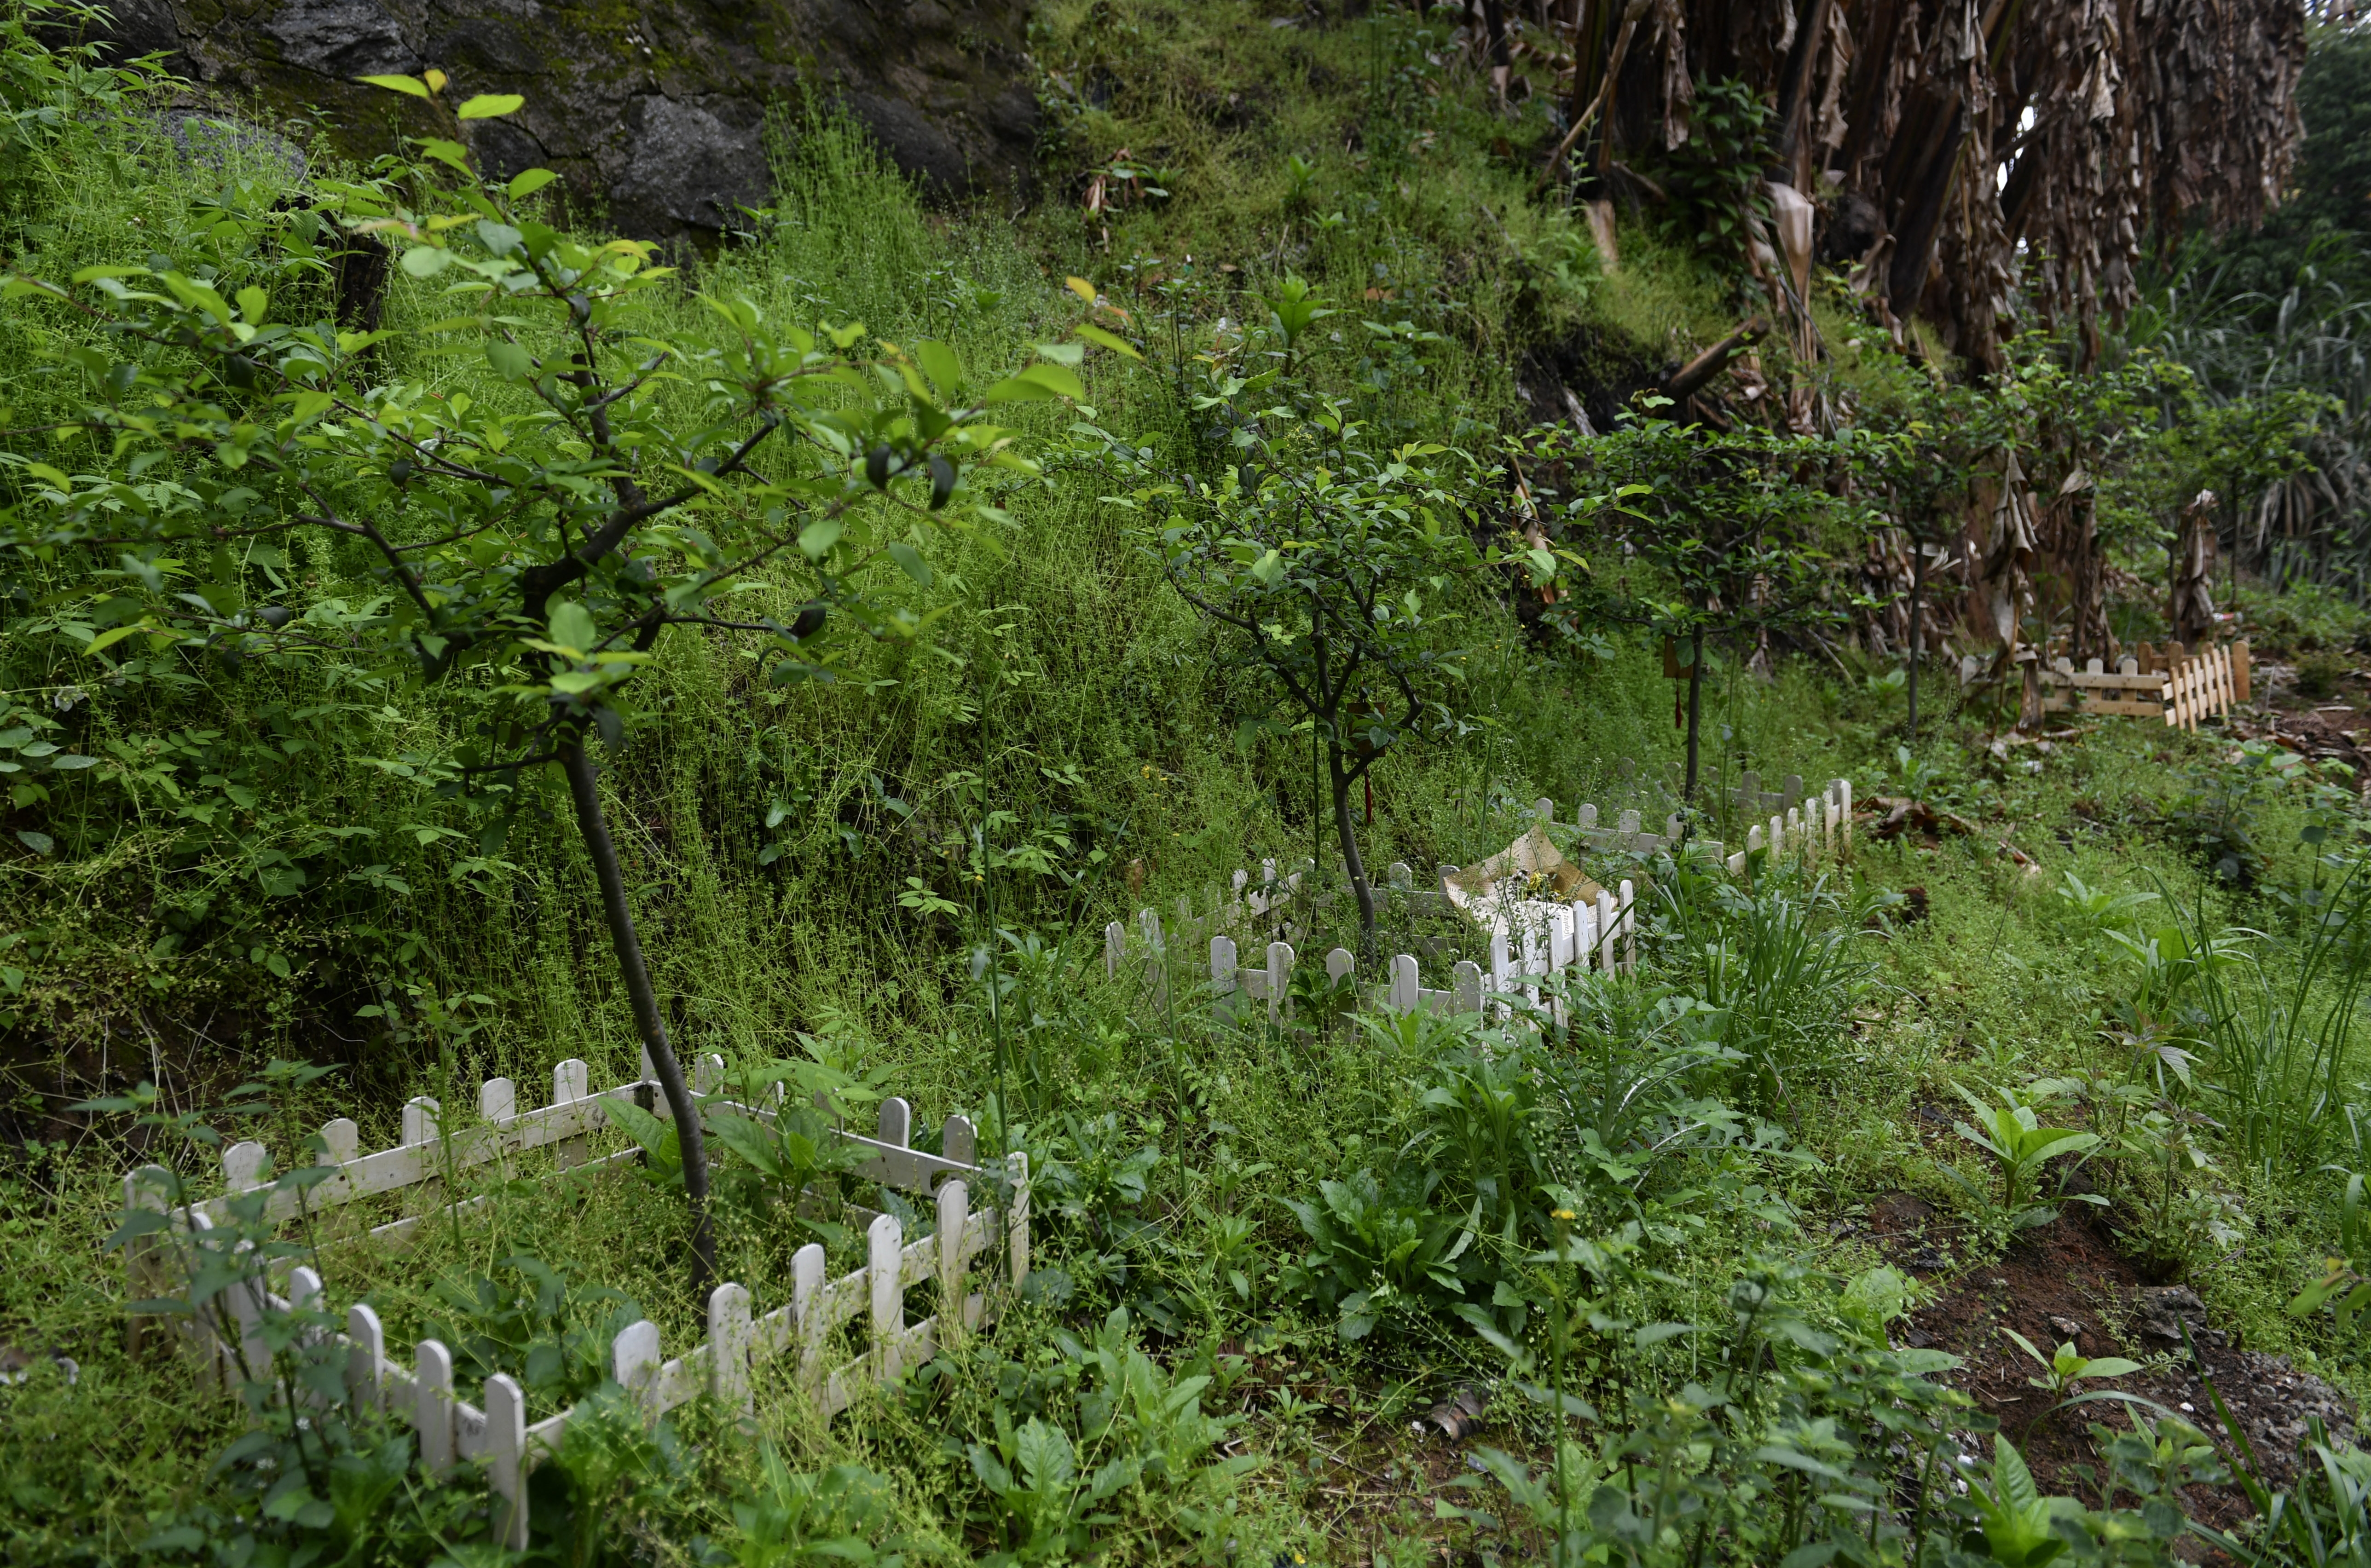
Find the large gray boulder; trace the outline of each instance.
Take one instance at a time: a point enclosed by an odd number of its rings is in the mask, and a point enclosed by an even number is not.
[[[817,100],[844,106],[933,197],[1024,193],[1036,134],[1036,106],[1023,50],[1028,0],[649,0],[626,7],[584,0],[108,0],[115,18],[106,40],[119,55],[158,54],[223,111],[305,138],[317,120],[341,151],[360,156],[387,150],[400,133],[456,133],[423,104],[356,83],[357,75],[445,71],[450,102],[476,93],[519,92],[528,100],[517,115],[458,127],[485,166],[501,174],[540,164],[562,174],[573,216],[646,239],[712,236],[742,224],[741,210],[768,201],[768,114]]]

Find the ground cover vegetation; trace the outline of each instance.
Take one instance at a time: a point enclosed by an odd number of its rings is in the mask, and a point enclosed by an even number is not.
[[[2266,700],[2197,736],[2119,719],[2019,728],[2013,649],[2167,635],[2165,548],[2199,489],[2328,475],[2326,378],[2218,380],[2170,301],[2157,341],[2025,336],[1973,381],[1826,268],[1794,301],[1739,257],[1770,219],[1750,169],[1786,120],[1752,86],[1706,85],[1703,140],[1635,173],[1662,195],[1598,218],[1541,170],[1607,163],[1531,78],[1552,31],[1388,9],[1354,18],[1097,0],[1040,15],[1045,198],[1021,218],[932,213],[825,106],[785,108],[775,199],[746,237],[678,270],[635,244],[545,223],[535,173],[490,181],[449,139],[364,168],[177,148],[150,79],[5,31],[5,587],[0,1001],[11,1144],[0,1188],[0,1532],[11,1561],[74,1562],[1945,1562],[2358,1561],[2371,1482],[2339,1397],[2363,1391],[2370,889],[2344,723],[2295,695],[2366,623],[2342,591],[2243,583]],[[851,1204],[931,1217],[852,1177],[829,1132],[896,1093],[1031,1161],[1040,1256],[1003,1317],[826,1424],[788,1378],[761,1374],[751,1414],[697,1401],[652,1423],[607,1375],[622,1325],[694,1344],[716,1279],[781,1306],[801,1245],[862,1263]],[[1387,1013],[1324,974],[1324,949],[1417,953],[1429,987],[1484,940],[1373,870],[1479,861],[1526,828],[1542,793],[1742,840],[1745,769],[1851,778],[1868,800],[1853,859],[1718,877],[1689,858],[1574,854],[1644,889],[1635,973],[1568,972],[1506,1014]],[[455,1171],[402,1251],[302,1212],[337,1114],[379,1148],[419,1093],[458,1126],[480,1078],[539,1084],[568,1056],[617,1083],[647,1055],[664,1099],[597,1136],[607,1172]],[[453,1350],[463,1386],[512,1375],[534,1420],[575,1407],[515,1551],[479,1467],[429,1474],[406,1429],[357,1404],[322,1336],[354,1301]],[[164,1235],[122,1202],[122,1170],[153,1160],[202,1197],[231,1137],[261,1140],[272,1163],[145,1315],[224,1316],[250,1281],[315,1267],[327,1297],[271,1313],[216,1394],[126,1339],[125,1252]],[[1307,865],[1289,1017],[1213,1003],[1191,952],[1104,968],[1102,923],[1206,892],[1260,859]],[[2011,542],[1921,606],[1888,552],[1952,551],[1973,516]],[[779,1122],[689,1115],[681,1063],[713,1054],[744,1102],[786,1089]],[[516,110],[427,75],[383,83],[457,126]],[[2003,650],[1919,709],[1911,645]],[[369,247],[388,265],[367,320],[339,286]],[[2343,660],[2317,697],[2362,700]]]

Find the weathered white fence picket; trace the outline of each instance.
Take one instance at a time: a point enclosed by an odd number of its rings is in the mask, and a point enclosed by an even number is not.
[[[1772,859],[1787,857],[1810,861],[1850,859],[1853,842],[1853,790],[1848,778],[1833,779],[1820,797],[1773,812],[1766,824],[1749,826],[1744,848],[1728,857],[1727,866],[1732,876],[1745,876],[1753,853],[1767,850]],[[1741,809],[1767,809],[1784,797],[1756,790],[1753,775],[1749,773],[1739,793]],[[1799,794],[1799,781],[1790,776],[1785,794]],[[1745,808],[1746,796],[1759,795],[1758,806]]]
[[[869,1211],[867,1265],[828,1280],[824,1247],[811,1242],[793,1254],[792,1300],[753,1318],[751,1292],[740,1283],[721,1284],[709,1296],[707,1337],[680,1357],[664,1359],[658,1328],[645,1319],[619,1332],[612,1346],[612,1373],[653,1417],[707,1392],[734,1408],[750,1409],[753,1368],[795,1355],[795,1378],[827,1419],[848,1406],[864,1381],[888,1382],[994,1317],[994,1300],[968,1287],[972,1260],[1002,1245],[1012,1287],[1027,1278],[1031,1251],[1027,1155],[1006,1159],[1007,1210],[972,1208],[973,1193],[999,1186],[996,1172],[977,1163],[975,1128],[965,1116],[947,1118],[939,1155],[912,1147],[910,1107],[895,1097],[882,1102],[873,1138],[833,1129],[858,1155],[855,1176],[934,1202],[932,1232],[908,1243],[896,1215]],[[341,1117],[320,1129],[336,1173],[303,1193],[306,1209],[319,1212],[538,1148],[555,1147],[555,1171],[635,1159],[638,1148],[592,1161],[588,1136],[607,1122],[600,1101],[619,1098],[648,1105],[658,1092],[645,1057],[643,1078],[593,1095],[586,1064],[573,1059],[555,1067],[552,1104],[520,1113],[511,1079],[489,1079],[480,1089],[480,1124],[444,1134],[435,1100],[421,1097],[404,1106],[400,1144],[369,1155],[358,1154],[356,1124]],[[389,1359],[378,1314],[360,1302],[348,1309],[341,1336],[349,1390],[414,1426],[422,1464],[434,1472],[481,1459],[504,1506],[496,1538],[515,1549],[527,1545],[527,1474],[560,1444],[575,1407],[528,1426],[525,1391],[507,1374],[490,1377],[475,1406],[458,1397],[449,1348],[433,1339],[420,1341],[409,1369]],[[124,1177],[125,1205],[171,1214],[173,1235],[145,1238],[126,1255],[133,1299],[165,1297],[186,1286],[178,1277],[180,1237],[213,1230],[230,1216],[229,1200],[269,1182],[264,1146],[249,1140],[224,1151],[225,1196],[172,1208],[173,1177],[160,1166],[143,1166]],[[230,1342],[202,1315],[132,1321],[134,1348],[146,1327],[168,1322],[203,1380],[227,1389],[272,1360],[260,1334],[267,1310],[321,1306],[327,1295],[317,1269],[290,1269],[283,1297],[258,1277],[227,1292]],[[705,1115],[725,1111],[771,1123],[775,1110],[734,1104],[718,1094],[723,1061],[711,1055],[696,1063],[694,1090]],[[483,1204],[479,1197],[371,1228],[370,1238],[400,1244],[422,1222]],[[831,1348],[840,1329],[854,1320],[866,1324],[864,1351],[836,1366]],[[909,1324],[904,1315],[907,1288],[934,1283],[933,1313]],[[275,1188],[265,1206],[273,1221],[297,1214],[299,1193]]]

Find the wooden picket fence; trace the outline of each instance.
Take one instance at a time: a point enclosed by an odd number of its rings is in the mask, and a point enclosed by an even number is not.
[[[1489,938],[1489,967],[1465,960],[1454,964],[1448,990],[1424,988],[1415,955],[1395,954],[1383,983],[1360,988],[1361,1001],[1391,1010],[1508,1014],[1517,992],[1536,1007],[1541,979],[1573,966],[1609,972],[1635,970],[1637,956],[1637,887],[1628,878],[1590,898],[1567,901],[1486,894],[1453,900],[1451,889],[1462,868],[1445,863],[1436,870],[1440,892],[1417,889],[1408,865],[1393,863],[1386,883],[1397,897],[1463,906]],[[1238,1017],[1241,1002],[1265,1003],[1270,1026],[1281,1026],[1290,1014],[1290,983],[1297,958],[1291,924],[1280,922],[1312,863],[1283,875],[1269,859],[1255,882],[1246,870],[1233,873],[1229,896],[1197,915],[1190,897],[1179,897],[1174,925],[1151,908],[1139,910],[1133,944],[1127,923],[1113,920],[1105,928],[1106,977],[1119,977],[1133,948],[1141,960],[1145,992],[1156,1012],[1172,1007],[1170,945],[1208,944],[1210,1004],[1221,1017]],[[1725,856],[1719,840],[1688,839],[1684,847],[1744,878],[1761,852],[1814,861],[1850,856],[1853,790],[1848,779],[1833,779],[1820,797],[1806,800],[1799,777],[1789,776],[1777,791],[1765,791],[1749,770],[1734,793],[1740,809],[1773,812],[1766,824],[1750,826],[1745,847]],[[1560,832],[1592,852],[1645,855],[1680,851],[1683,841],[1676,813],[1666,817],[1660,835],[1645,830],[1637,809],[1623,809],[1607,826],[1597,805],[1579,802],[1569,824],[1556,822],[1554,800],[1542,797],[1532,810],[1538,830]],[[1355,955],[1337,946],[1324,960],[1329,983],[1357,982]],[[1265,931],[1264,967],[1243,963],[1239,943]]]
[[[2038,672],[2043,711],[2142,717],[2194,732],[2202,720],[2226,714],[2234,704],[2251,700],[2251,666],[2250,642],[2242,640],[2190,652],[2175,642],[2159,651],[2145,643],[2120,660],[2117,671],[2106,671],[2101,659],[2090,658],[2082,671],[2075,670],[2071,659],[2061,655]]]
[[[623,1329],[612,1341],[611,1372],[653,1418],[708,1392],[730,1408],[751,1410],[753,1369],[794,1355],[796,1379],[827,1420],[850,1404],[864,1381],[889,1382],[995,1316],[991,1296],[969,1289],[971,1262],[1002,1243],[1011,1287],[1027,1279],[1031,1253],[1027,1155],[1007,1156],[1008,1212],[971,1206],[976,1193],[995,1191],[1000,1174],[977,1163],[974,1124],[958,1114],[945,1120],[940,1155],[911,1147],[911,1108],[895,1097],[883,1101],[873,1138],[834,1130],[856,1153],[855,1176],[934,1203],[933,1232],[908,1243],[896,1215],[869,1211],[867,1265],[828,1280],[824,1247],[811,1242],[793,1254],[792,1300],[759,1317],[746,1286],[725,1282],[709,1295],[707,1337],[679,1357],[665,1358],[657,1327],[645,1319]],[[659,1090],[645,1056],[642,1078],[592,1094],[586,1063],[571,1059],[553,1069],[553,1102],[538,1111],[517,1112],[515,1084],[499,1078],[480,1085],[480,1124],[445,1134],[436,1101],[423,1096],[406,1103],[399,1144],[370,1154],[357,1153],[355,1123],[341,1117],[320,1129],[337,1173],[303,1194],[304,1207],[317,1214],[376,1194],[439,1183],[448,1174],[551,1147],[554,1172],[638,1159],[639,1148],[592,1160],[589,1135],[608,1124],[603,1101],[621,1099],[650,1108]],[[450,1349],[432,1338],[418,1342],[410,1368],[389,1360],[378,1314],[357,1302],[333,1343],[345,1354],[345,1384],[357,1401],[404,1419],[416,1430],[422,1464],[434,1474],[463,1461],[482,1461],[503,1506],[495,1538],[516,1550],[527,1545],[527,1475],[557,1447],[577,1407],[528,1425],[525,1390],[506,1373],[490,1376],[476,1404],[458,1397]],[[268,1155],[251,1140],[223,1153],[224,1196],[172,1208],[172,1174],[152,1164],[125,1175],[125,1205],[171,1214],[172,1236],[147,1238],[126,1256],[133,1300],[171,1296],[181,1290],[175,1238],[210,1230],[229,1217],[231,1198],[267,1183]],[[226,1389],[272,1360],[260,1336],[267,1310],[318,1307],[327,1299],[320,1273],[305,1265],[289,1270],[283,1297],[258,1278],[226,1296],[237,1343],[226,1343],[205,1316],[133,1320],[133,1349],[146,1332],[167,1325],[204,1381]],[[717,1093],[723,1063],[711,1055],[696,1063],[695,1090],[704,1115],[725,1110],[770,1124],[777,1111],[734,1104]],[[478,1197],[370,1228],[369,1239],[402,1245],[419,1225],[486,1202]],[[845,1324],[866,1324],[864,1353],[834,1365],[832,1341]],[[935,1283],[934,1312],[916,1322],[905,1321],[906,1288]],[[277,1222],[298,1214],[298,1193],[276,1188],[265,1210]]]

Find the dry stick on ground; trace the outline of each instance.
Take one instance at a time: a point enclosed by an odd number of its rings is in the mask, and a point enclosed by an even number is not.
[[[1660,387],[1661,395],[1679,404],[1708,383],[1726,366],[1729,359],[1757,340],[1769,330],[1769,323],[1758,316],[1745,323],[1673,373]]]

